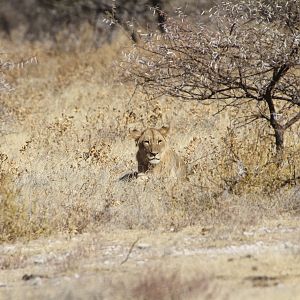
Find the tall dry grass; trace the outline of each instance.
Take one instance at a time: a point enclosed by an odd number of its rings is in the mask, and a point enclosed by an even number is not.
[[[234,128],[231,113],[215,115],[217,108],[212,106],[201,106],[194,102],[187,103],[169,98],[154,99],[138,91],[133,95],[134,87],[124,84],[120,80],[117,62],[125,47],[130,46],[121,36],[116,42],[98,49],[83,50],[83,46],[71,51],[51,50],[42,44],[24,44],[24,56],[34,53],[38,58],[40,64],[12,72],[11,79],[16,89],[13,93],[1,95],[1,136],[0,151],[4,161],[1,165],[0,241],[14,241],[20,238],[29,239],[60,232],[74,234],[101,228],[138,228],[170,230],[179,230],[185,226],[196,225],[211,226],[212,224],[240,228],[253,224],[264,218],[276,217],[281,214],[299,213],[299,176],[300,170],[299,127],[288,133],[286,157],[282,165],[277,164],[272,155],[274,150],[269,144],[269,132],[258,125]],[[173,183],[166,179],[153,179],[143,182],[122,182],[118,179],[129,171],[136,170],[134,142],[128,136],[128,130],[135,128],[140,129],[150,126],[156,127],[169,123],[173,126],[169,142],[186,161],[190,167],[187,181]],[[16,45],[11,44],[9,49],[15,49]]]

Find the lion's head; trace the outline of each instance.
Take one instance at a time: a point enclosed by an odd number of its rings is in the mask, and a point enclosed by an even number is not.
[[[164,153],[167,148],[167,144],[166,137],[169,131],[169,127],[163,127],[159,129],[149,128],[141,132],[135,130],[131,132],[132,137],[135,139],[136,143],[139,148],[137,160],[146,164],[150,163],[152,165],[156,165],[160,163]]]

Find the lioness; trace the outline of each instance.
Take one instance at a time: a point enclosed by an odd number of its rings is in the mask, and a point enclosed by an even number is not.
[[[149,172],[153,174],[158,176],[165,177],[182,178],[186,176],[186,166],[184,162],[168,145],[166,138],[169,132],[169,127],[163,127],[159,129],[149,128],[141,132],[135,130],[131,132],[131,135],[135,140],[138,147],[138,151],[136,157],[138,164],[138,175]]]

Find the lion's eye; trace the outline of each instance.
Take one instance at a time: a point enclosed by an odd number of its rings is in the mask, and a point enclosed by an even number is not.
[[[146,145],[149,145],[149,141],[144,141],[145,146]]]
[[[158,140],[158,144],[161,144],[162,142],[162,140]]]

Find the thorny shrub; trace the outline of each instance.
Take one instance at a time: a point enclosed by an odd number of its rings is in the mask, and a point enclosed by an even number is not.
[[[251,126],[243,130],[243,134],[233,129],[228,128],[228,134],[222,138],[223,149],[220,153],[218,159],[218,163],[215,176],[220,179],[222,183],[221,185],[223,190],[227,190],[236,194],[255,193],[273,194],[275,192],[286,186],[294,186],[299,183],[300,175],[300,153],[298,144],[293,144],[286,147],[283,160],[285,162],[279,161],[274,157],[270,141],[271,137],[266,134],[266,132],[257,126]],[[251,137],[244,143],[245,134]]]
[[[146,32],[141,34],[142,42],[134,46],[126,54],[122,65],[125,77],[155,96],[167,95],[187,101],[196,101],[209,104],[217,103],[224,109],[233,107],[242,110],[249,108],[248,114],[244,116],[244,123],[248,124],[263,120],[270,127],[273,132],[278,157],[280,157],[285,144],[285,134],[291,127],[295,127],[300,119],[299,102],[300,91],[299,70],[300,32],[299,28],[300,12],[300,2],[296,0],[281,1],[245,0],[224,2],[203,14],[208,14],[211,20],[209,24],[190,21],[180,10],[177,18],[168,18],[165,23],[165,34],[154,32]]]

